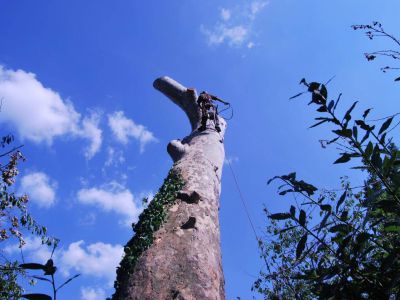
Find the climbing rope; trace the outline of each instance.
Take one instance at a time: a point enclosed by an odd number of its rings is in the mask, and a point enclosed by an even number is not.
[[[235,186],[237,191],[246,215],[253,232],[254,235],[257,242],[257,245],[261,253],[261,255],[260,255],[263,259],[266,266],[269,272],[271,272],[265,256],[263,255],[264,251],[264,249],[262,241],[258,236],[253,222],[246,204],[246,201],[241,189],[231,163],[228,158],[226,161],[229,167],[232,176],[234,180]],[[217,132],[220,137],[221,141],[223,141],[223,139],[220,133],[218,132]]]
[[[233,117],[233,108],[232,108],[230,103],[227,103],[225,108],[220,111],[218,111],[218,105],[216,106],[217,114],[221,116],[223,119],[227,120],[227,121],[232,119]],[[222,115],[220,114],[228,110],[229,109],[230,109],[231,115],[229,118]]]
[[[228,158],[226,161],[227,161],[229,168],[235,183],[236,188],[238,192],[239,196],[247,217],[252,229],[254,234],[257,241],[258,243],[259,241],[259,239],[257,234],[255,228],[254,224],[252,220],[247,206],[242,192],[238,183],[238,181],[232,166],[232,165]]]

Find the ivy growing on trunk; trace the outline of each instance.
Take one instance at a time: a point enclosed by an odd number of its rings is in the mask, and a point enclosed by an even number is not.
[[[133,272],[135,264],[143,252],[153,244],[154,238],[154,234],[162,225],[165,221],[167,216],[167,209],[175,203],[179,191],[183,188],[184,184],[183,180],[180,177],[172,168],[163,184],[146,209],[141,214],[137,223],[133,223],[132,227],[135,234],[123,249],[125,253],[120,265],[117,269],[117,278],[114,284],[116,290],[113,299],[118,299],[119,297],[120,288]]]

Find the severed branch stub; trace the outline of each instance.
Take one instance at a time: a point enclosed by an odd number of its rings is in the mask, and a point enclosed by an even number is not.
[[[166,76],[159,78],[155,80],[153,84],[154,88],[160,91],[170,99],[176,104],[185,112],[188,117],[192,127],[192,131],[196,129],[199,125],[200,119],[200,110],[197,104],[197,93],[195,89],[187,88],[182,85],[174,80]]]
[[[168,145],[167,150],[174,162],[172,170],[182,178],[185,186],[177,194],[174,204],[167,211],[167,217],[165,223],[154,234],[154,242],[148,249],[141,254],[127,282],[118,293],[118,300],[137,300],[147,299],[152,300],[179,299],[192,300],[196,299],[225,300],[224,281],[221,260],[219,222],[219,203],[221,187],[220,181],[225,153],[224,146],[222,142],[226,127],[226,122],[220,117],[219,122],[222,132],[217,132],[210,120],[205,131],[198,131],[201,121],[201,112],[197,103],[197,94],[195,89],[189,89],[169,77],[161,77],[154,81],[153,86],[181,108],[186,113],[191,125],[191,133],[182,139],[173,140]]]

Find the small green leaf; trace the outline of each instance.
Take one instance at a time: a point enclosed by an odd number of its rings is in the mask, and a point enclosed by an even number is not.
[[[332,226],[329,230],[329,232],[338,232],[347,233],[349,228],[348,225],[344,224],[339,224]]]
[[[350,129],[342,129],[340,130],[333,130],[334,133],[338,135],[343,137],[350,138],[352,137],[352,130]]]
[[[358,138],[358,130],[357,126],[353,126],[353,136],[356,141]]]
[[[341,214],[340,216],[340,220],[344,222],[348,219],[348,212],[349,214],[348,210],[344,210]]]
[[[333,107],[335,102],[333,101],[335,100],[331,100],[328,105],[328,111],[331,111]]]
[[[305,79],[306,78],[302,78],[300,82],[299,83],[299,84],[303,84],[307,86],[308,86],[308,84]]]
[[[350,108],[349,108],[344,117],[344,119],[348,122],[351,118],[351,113],[352,111],[355,107],[358,102],[357,100],[356,102],[354,102]]]
[[[370,112],[372,108],[368,108],[370,109],[365,110],[363,114],[363,119],[365,119],[368,115]]]
[[[272,214],[267,217],[274,220],[284,220],[289,219],[291,218],[291,214],[289,213],[274,213],[276,214]]]
[[[345,163],[349,161],[350,161],[351,157],[351,155],[347,153],[344,153],[343,155],[334,162],[334,164]]]
[[[293,189],[286,189],[288,190],[281,191],[280,190],[279,195],[283,195],[282,196],[289,192],[293,192]]]
[[[328,92],[326,86],[323,84],[321,84],[320,92],[322,96],[326,99],[328,98]]]
[[[42,264],[34,263],[23,263],[25,264],[21,264],[18,266],[24,269],[39,270],[37,269],[44,270],[45,270],[46,266]]]
[[[378,135],[382,134],[384,131],[388,129],[391,124],[393,120],[393,117],[392,117],[388,119],[382,124],[382,125],[378,133]]]
[[[296,209],[293,205],[290,207],[290,213],[293,219],[295,217],[295,213]]]
[[[361,144],[363,144],[365,140],[366,141],[369,137],[370,133],[370,131],[367,131],[363,138],[362,139],[360,143]]]
[[[357,120],[354,122],[364,130],[366,131],[370,131],[374,129],[375,126],[370,126],[366,124],[364,120]]]
[[[384,225],[384,230],[385,232],[400,233],[400,224],[398,223],[389,223]]]
[[[313,128],[318,126],[328,121],[329,120],[324,119],[326,120],[319,121],[321,122],[316,123],[309,127],[309,128]]]
[[[299,259],[305,248],[307,240],[307,236],[309,235],[305,234],[304,234],[300,240],[297,246],[296,251],[296,259]]]
[[[41,276],[37,276],[36,275],[32,276],[32,277],[39,280],[46,281],[52,283],[50,282],[52,281],[47,278]]]
[[[50,296],[45,294],[36,293],[34,294],[27,294],[21,295],[21,297],[26,299],[33,300],[52,300],[52,296],[51,298]]]
[[[306,223],[306,213],[302,208],[299,214],[299,224],[304,227]]]
[[[268,186],[272,181],[274,181],[276,179],[280,178],[280,176],[275,176],[271,178],[267,181]]]
[[[325,205],[320,205],[321,210],[326,211],[331,211],[332,208],[331,205],[327,204],[323,204]]]
[[[56,290],[57,291],[66,285],[74,279],[80,276],[82,274],[77,274],[73,276],[66,280],[63,284],[59,286]]]
[[[319,89],[320,85],[320,83],[316,82],[311,82],[308,87],[309,87],[308,90],[310,92],[312,92]]]
[[[370,140],[367,146],[366,146],[364,151],[365,153],[365,158],[368,159],[369,159],[372,153],[373,149],[373,145],[371,141]]]
[[[304,95],[304,92],[300,92],[302,93],[299,93],[289,98],[289,100],[296,98],[302,95],[303,93]]]
[[[373,151],[371,158],[371,161],[374,166],[379,169],[382,167],[382,160],[380,155],[381,151],[378,144],[376,144]]]
[[[331,211],[328,211],[325,215],[319,226],[317,233],[319,233],[325,226],[331,214]]]

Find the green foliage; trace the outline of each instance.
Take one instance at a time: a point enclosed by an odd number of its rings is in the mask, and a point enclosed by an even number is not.
[[[18,277],[24,275],[23,270],[19,270],[17,262],[6,262],[0,266],[0,299],[19,299],[23,291],[22,287],[18,283]]]
[[[141,214],[137,223],[132,225],[135,234],[131,240],[127,244],[124,249],[125,254],[117,270],[117,278],[114,284],[116,290],[113,299],[119,299],[120,289],[133,272],[136,263],[142,253],[152,245],[154,238],[154,234],[162,225],[165,221],[167,216],[167,209],[175,203],[177,195],[184,185],[183,181],[177,173],[172,169],[169,173],[160,189],[148,206]]]
[[[265,209],[269,222],[266,230],[267,236],[260,244],[262,255],[267,264],[267,270],[261,273],[253,288],[269,299],[395,299],[400,295],[400,152],[392,140],[386,135],[400,123],[393,126],[394,115],[384,118],[381,125],[372,124],[366,120],[371,109],[364,111],[362,118],[357,118],[352,114],[358,102],[353,103],[341,118],[336,111],[340,98],[328,102],[328,92],[325,84],[314,82],[308,83],[304,78],[301,82],[312,96],[309,104],[316,105],[319,115],[313,128],[327,122],[333,126],[333,136],[330,140],[324,141],[323,146],[334,144],[342,150],[334,164],[353,162],[353,168],[365,171],[367,175],[364,185],[352,188],[347,180],[343,178],[341,190],[333,191],[319,190],[313,185],[297,179],[296,173],[275,177],[269,181],[278,180],[284,184],[279,187],[279,195],[290,193],[296,194],[297,207],[291,206],[289,211],[271,214]]]
[[[386,32],[381,23],[375,21],[368,25],[354,25],[351,27],[355,30],[360,30],[364,31],[365,35],[371,40],[375,39],[376,37],[389,39],[395,43],[396,47],[400,47],[400,41],[393,35]],[[373,52],[365,53],[365,58],[369,61],[374,61],[378,57],[386,58],[391,59],[396,61],[400,59],[400,51],[396,50],[388,49],[384,49],[376,51]],[[385,73],[392,70],[399,70],[399,67],[394,67],[386,65],[387,66],[381,67],[381,71]],[[397,82],[400,81],[400,76],[393,80]]]
[[[10,190],[13,186],[19,172],[18,168],[18,164],[26,159],[19,150],[22,146],[9,149],[14,140],[13,136],[7,135],[0,139],[0,148],[4,149],[0,157],[0,170],[1,174],[0,185],[0,243],[14,239],[18,241],[20,247],[23,247],[25,243],[24,237],[26,233],[41,237],[43,243],[49,245],[56,244],[57,240],[48,236],[46,227],[39,225],[29,213],[27,207],[29,199],[27,195],[17,196]],[[17,279],[26,277],[26,272],[22,269],[18,267],[18,262],[10,261],[1,249],[0,251],[0,291],[1,299],[19,299],[23,290],[19,284]]]

